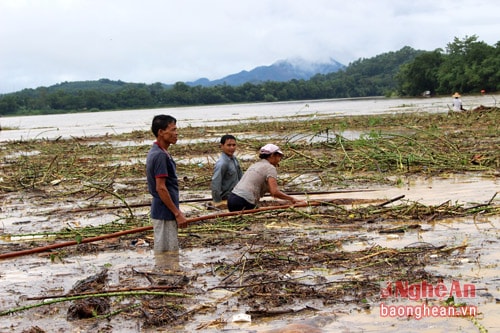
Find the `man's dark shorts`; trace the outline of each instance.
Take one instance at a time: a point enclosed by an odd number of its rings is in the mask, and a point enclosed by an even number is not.
[[[231,211],[239,211],[253,209],[257,206],[251,203],[250,203],[244,199],[237,195],[233,193],[230,193],[228,198],[227,200],[228,210]]]

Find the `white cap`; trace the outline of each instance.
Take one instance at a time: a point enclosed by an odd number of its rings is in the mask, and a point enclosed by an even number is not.
[[[273,144],[267,144],[260,149],[260,154],[269,154],[278,153],[282,155],[284,155],[284,154],[280,149],[279,147]]]

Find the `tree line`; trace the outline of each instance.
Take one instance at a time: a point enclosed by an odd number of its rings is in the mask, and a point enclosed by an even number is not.
[[[441,95],[455,92],[468,93],[478,93],[482,90],[493,92],[500,91],[500,40],[493,47],[479,40],[477,36],[474,35],[463,39],[454,38],[454,41],[448,44],[445,51],[438,49],[428,52],[423,52],[418,55],[410,62],[403,64],[400,68],[396,77],[399,94],[403,96],[415,96],[425,90],[429,90],[433,94]]]
[[[360,59],[351,63],[343,70],[328,74],[318,74],[307,80],[293,80],[286,82],[277,82],[269,81],[257,84],[247,83],[239,86],[219,85],[212,87],[190,86],[180,81],[169,87],[160,83],[148,84],[128,83],[103,79],[97,81],[75,82],[67,82],[49,87],[40,87],[0,96],[0,115],[25,115],[125,109],[234,103],[268,102],[313,99],[346,98],[376,96],[417,96],[428,90],[431,94],[442,95],[450,94],[456,91],[463,93],[477,93],[482,90],[500,92],[500,41],[493,47],[479,40],[476,35],[460,39],[456,38],[443,49],[428,51],[416,50],[406,45],[400,51],[383,53],[372,58]]]

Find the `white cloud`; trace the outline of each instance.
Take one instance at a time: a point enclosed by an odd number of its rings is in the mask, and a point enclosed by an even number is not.
[[[345,64],[361,58],[368,58],[384,52],[395,51],[407,45],[417,49],[431,50],[444,47],[455,38],[476,35],[491,46],[497,42],[500,24],[494,15],[500,11],[500,3],[470,0],[410,1],[381,0],[377,1],[353,0],[349,1],[331,0],[237,0],[142,0],[0,0],[0,93],[55,84],[63,81],[92,80],[103,78],[143,83],[187,81],[205,77],[216,79],[237,72],[272,63],[281,59],[301,57],[310,60],[324,60],[331,57]]]

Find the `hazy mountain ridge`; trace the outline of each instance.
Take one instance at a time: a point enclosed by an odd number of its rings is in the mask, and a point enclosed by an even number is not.
[[[329,62],[309,62],[300,58],[285,60],[280,60],[268,66],[259,66],[249,71],[244,70],[238,73],[229,75],[212,81],[206,78],[201,78],[192,82],[184,82],[189,86],[196,86],[211,87],[224,84],[232,86],[240,86],[246,83],[258,84],[269,81],[280,82],[287,82],[294,79],[301,80],[307,80],[317,74],[326,74],[333,73],[346,68],[346,66],[331,58]],[[39,87],[35,89],[23,89],[24,92],[42,89],[46,89],[51,92],[58,91],[63,91],[73,93],[80,91],[98,90],[101,92],[115,92],[126,87],[135,87],[147,85],[143,83],[124,82],[120,80],[113,80],[102,78],[97,80],[64,82],[59,83],[46,87]],[[158,83],[167,88],[174,86],[173,83]]]
[[[309,62],[300,58],[294,59],[280,60],[268,66],[259,66],[249,71],[244,70],[238,73],[229,75],[220,79],[217,79],[212,81],[206,78],[202,78],[192,82],[185,82],[190,86],[196,86],[200,85],[205,87],[225,84],[232,86],[238,86],[247,83],[257,84],[268,81],[281,82],[286,82],[294,79],[301,80],[299,79],[307,80],[317,74],[328,74],[346,68],[346,66],[331,58],[329,62]]]

